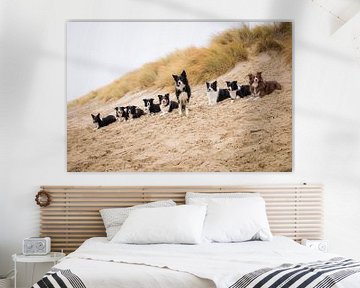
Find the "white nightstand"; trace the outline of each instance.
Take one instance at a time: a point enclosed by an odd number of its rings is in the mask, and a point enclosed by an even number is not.
[[[34,284],[33,282],[34,270],[34,265],[36,265],[36,263],[43,263],[47,262],[51,263],[51,261],[54,265],[58,263],[58,262],[61,258],[65,257],[65,253],[55,252],[50,252],[50,253],[46,255],[32,256],[28,256],[21,254],[16,254],[12,255],[12,258],[14,262],[15,277],[14,278],[14,288],[18,287],[17,286],[17,280],[16,282],[17,274],[17,263],[33,263],[32,271],[31,276],[31,284],[30,286]]]
[[[315,240],[303,239],[301,242],[301,244],[312,249],[317,250],[323,252],[327,252],[328,250],[328,242],[325,240]]]

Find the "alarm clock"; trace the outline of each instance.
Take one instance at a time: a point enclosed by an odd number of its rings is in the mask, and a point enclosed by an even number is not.
[[[312,249],[317,250],[323,252],[327,252],[328,248],[328,245],[327,241],[323,240],[313,240],[303,239],[301,244]]]
[[[45,255],[49,253],[51,248],[51,238],[49,237],[39,238],[41,237],[31,237],[23,240],[23,247],[22,251],[24,255]]]

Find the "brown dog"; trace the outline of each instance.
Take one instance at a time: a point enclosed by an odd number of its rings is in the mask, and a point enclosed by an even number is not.
[[[282,89],[281,84],[276,81],[265,81],[262,77],[262,72],[257,72],[255,76],[253,74],[249,74],[249,82],[251,86],[251,92],[253,96],[258,97],[262,97],[266,95],[271,94],[273,91]]]

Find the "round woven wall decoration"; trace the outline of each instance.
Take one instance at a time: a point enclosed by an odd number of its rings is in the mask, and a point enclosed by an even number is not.
[[[45,207],[49,205],[51,201],[50,194],[47,192],[43,190],[40,190],[36,195],[35,200],[38,206],[39,205],[41,207]]]

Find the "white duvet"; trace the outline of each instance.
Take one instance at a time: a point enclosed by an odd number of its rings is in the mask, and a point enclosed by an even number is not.
[[[210,287],[227,288],[243,275],[265,267],[275,267],[285,263],[304,263],[330,259],[338,255],[335,255],[312,250],[297,243],[285,237],[274,237],[273,241],[255,241],[239,243],[208,243],[197,245],[176,245],[170,244],[148,245],[113,244],[109,242],[104,238],[92,238],[86,241],[77,250],[66,257],[54,267],[61,269],[68,269],[81,278],[87,288],[97,287],[146,288],[169,288],[192,287],[197,288]],[[360,287],[360,272],[341,280],[335,287],[344,287],[355,288]]]

